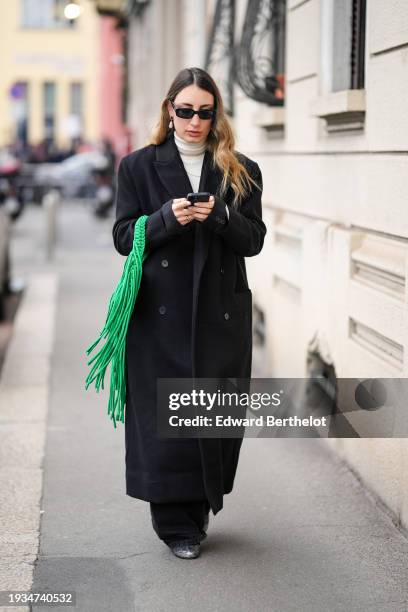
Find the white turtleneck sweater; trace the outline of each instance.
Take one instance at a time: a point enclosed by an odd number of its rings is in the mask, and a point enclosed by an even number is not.
[[[200,142],[188,142],[178,136],[176,132],[174,132],[174,137],[175,143],[179,151],[180,155],[194,191],[198,193],[205,150],[206,150],[206,141]],[[229,219],[229,211],[226,205],[226,211]]]
[[[205,150],[206,150],[206,142],[188,142],[178,136],[176,132],[174,132],[174,139],[194,191],[196,192],[199,190],[199,186]]]

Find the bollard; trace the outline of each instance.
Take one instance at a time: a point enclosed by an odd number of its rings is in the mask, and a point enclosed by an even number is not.
[[[57,211],[60,200],[60,194],[58,190],[52,189],[43,196],[42,204],[45,214],[46,236],[45,235],[46,249],[46,259],[51,260],[54,258],[57,235]]]

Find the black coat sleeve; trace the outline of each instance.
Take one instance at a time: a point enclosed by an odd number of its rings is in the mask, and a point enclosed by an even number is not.
[[[134,234],[134,227],[137,220],[143,214],[139,196],[133,179],[129,171],[127,161],[124,157],[120,163],[118,170],[116,198],[116,219],[114,223],[112,232],[114,245],[117,251],[122,255],[128,255],[132,249]],[[172,200],[168,200],[160,209],[149,215],[146,223],[145,246],[146,251],[150,252],[184,231],[184,227],[177,220],[172,209]]]
[[[266,227],[262,219],[262,207],[261,200],[263,187],[261,170],[257,164],[253,162],[253,168],[251,168],[251,175],[259,186],[259,189],[252,185],[251,193],[242,201],[238,211],[229,206],[229,220],[225,208],[226,204],[220,197],[216,196],[214,206],[206,220],[202,222],[204,226],[218,234],[228,245],[232,249],[238,254],[245,257],[257,255],[262,249],[265,235],[266,235]]]

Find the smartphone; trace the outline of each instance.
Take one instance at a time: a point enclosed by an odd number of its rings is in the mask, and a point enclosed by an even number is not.
[[[209,192],[193,192],[195,193],[190,193],[188,194],[186,199],[193,205],[198,202],[208,202],[211,195]]]

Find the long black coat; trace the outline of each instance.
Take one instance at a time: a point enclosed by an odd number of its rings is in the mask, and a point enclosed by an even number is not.
[[[156,377],[250,378],[252,353],[252,295],[248,285],[244,258],[258,254],[262,250],[266,228],[262,220],[261,191],[255,188],[237,210],[231,207],[233,193],[230,187],[223,201],[219,196],[222,175],[220,170],[212,166],[211,153],[205,152],[199,190],[215,194],[215,205],[205,222],[193,221],[182,227],[172,212],[172,199],[184,197],[193,190],[171,133],[162,145],[149,145],[124,157],[119,165],[115,223],[113,227],[114,246],[123,255],[128,255],[132,247],[135,221],[142,214],[149,215],[146,225],[146,249],[149,254],[144,264],[141,285],[127,334],[127,399],[125,420],[126,436],[126,482],[128,495],[153,502],[185,501],[207,497],[215,515],[223,506],[223,495],[232,490],[242,440],[238,438],[159,439],[156,434]],[[239,158],[262,189],[262,177],[258,164],[238,152]],[[180,302],[180,279],[191,272],[191,297]],[[183,324],[189,328],[190,347],[179,345]],[[179,248],[193,237],[190,257]],[[229,221],[224,205],[229,207]]]

